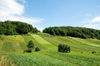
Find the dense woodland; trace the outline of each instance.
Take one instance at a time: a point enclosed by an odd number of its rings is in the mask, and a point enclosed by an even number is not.
[[[45,33],[50,33],[51,35],[55,35],[66,36],[77,37],[86,39],[87,38],[96,38],[100,40],[100,30],[97,30],[83,27],[74,27],[68,26],[64,26],[62,27],[52,27],[46,28],[42,31]]]
[[[32,25],[22,22],[18,21],[6,21],[4,22],[0,21],[0,34],[3,35],[3,34],[6,35],[12,35],[23,34],[27,34],[28,32],[37,33],[38,32],[37,28],[33,28]]]

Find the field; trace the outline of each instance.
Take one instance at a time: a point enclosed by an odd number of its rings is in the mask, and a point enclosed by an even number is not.
[[[100,40],[94,39],[84,39],[72,37],[64,36],[55,36],[49,35],[45,33],[38,33],[36,34],[19,35],[16,35],[7,36],[1,35],[0,38],[0,65],[3,66],[100,66]],[[37,52],[34,51],[34,48],[32,53],[23,53],[24,50],[28,49],[27,46],[27,45],[30,40],[32,40],[34,42],[35,48],[38,47],[39,47],[41,51]],[[58,52],[58,48],[56,47],[60,44],[65,44],[70,46],[71,47],[71,51],[70,53],[66,53]],[[94,54],[92,54],[93,51],[97,52]]]

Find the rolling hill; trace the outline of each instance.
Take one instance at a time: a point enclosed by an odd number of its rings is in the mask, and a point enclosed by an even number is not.
[[[18,66],[100,66],[100,40],[96,39],[85,39],[72,37],[66,36],[57,36],[49,35],[45,33],[36,33],[38,34],[34,34],[18,35],[10,35],[6,36],[4,35],[0,35],[0,61],[1,59],[0,64],[2,66],[15,66],[13,65]],[[24,53],[23,55],[23,51],[27,49],[27,45],[30,40],[32,40],[34,42],[35,48],[38,47],[42,50],[38,52],[34,52],[34,48],[32,53]],[[65,44],[71,47],[71,51],[70,53],[66,53],[58,52],[58,48],[56,47],[60,44]],[[97,52],[94,54],[92,54],[93,51]]]

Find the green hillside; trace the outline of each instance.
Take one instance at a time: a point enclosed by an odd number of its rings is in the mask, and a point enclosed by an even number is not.
[[[7,36],[3,35],[0,35],[0,61],[1,59],[0,64],[2,66],[100,66],[100,40],[96,39],[85,39],[72,37],[64,36],[55,36],[49,35],[45,33],[38,33],[36,34],[17,35],[11,35]],[[39,47],[41,51],[37,52],[36,53],[33,48],[33,53],[23,53],[23,51],[28,49],[27,47],[28,43],[31,39],[32,40],[35,46],[35,48],[38,47]],[[71,47],[71,51],[70,53],[66,53],[58,52],[58,46],[59,44],[63,44],[67,45]],[[92,54],[93,51],[97,52],[94,54]]]

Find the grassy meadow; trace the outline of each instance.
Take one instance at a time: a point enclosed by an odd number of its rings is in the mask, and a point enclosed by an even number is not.
[[[100,40],[94,39],[85,39],[72,37],[66,36],[55,36],[49,35],[45,33],[38,33],[36,34],[17,35],[11,35],[7,36],[3,35],[0,35],[0,62],[1,66],[100,66]],[[32,51],[34,52],[30,53],[23,53],[23,51],[28,49],[27,46],[27,45],[30,40],[32,40],[35,46],[35,48],[38,47],[40,48],[40,51],[37,52],[33,49]],[[71,47],[71,51],[70,53],[66,53],[58,52],[58,45],[60,44],[65,44]],[[92,54],[93,51],[97,52],[94,54]]]

